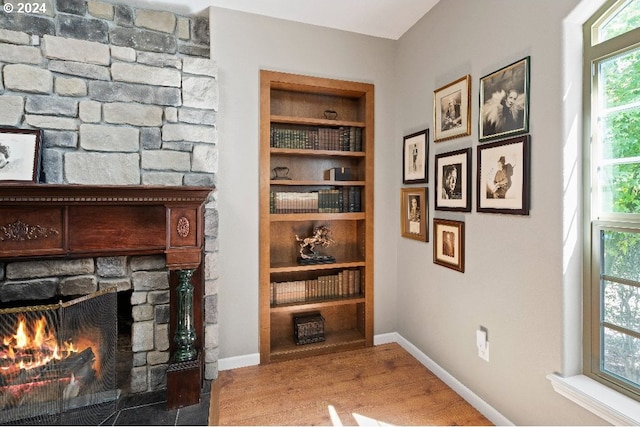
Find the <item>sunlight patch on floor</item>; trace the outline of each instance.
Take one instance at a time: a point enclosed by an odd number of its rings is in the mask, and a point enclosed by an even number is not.
[[[368,417],[356,413],[352,413],[353,418],[354,418],[359,426],[393,426],[393,425]],[[331,421],[333,426],[339,427],[344,426],[338,415],[333,405],[328,405],[329,415],[330,413]]]

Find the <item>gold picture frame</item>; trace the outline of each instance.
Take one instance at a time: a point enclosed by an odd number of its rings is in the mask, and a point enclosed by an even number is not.
[[[428,197],[428,188],[424,187],[418,188],[401,188],[401,233],[402,237],[428,242],[429,231],[428,228],[428,216],[429,212]]]
[[[455,221],[435,218],[433,225],[434,240],[433,251],[433,263],[464,273],[465,247],[465,223],[461,221]]]
[[[434,142],[438,142],[460,137],[471,135],[471,111],[470,104],[471,96],[470,92],[471,88],[471,75],[466,75],[457,80],[446,85],[434,91]]]

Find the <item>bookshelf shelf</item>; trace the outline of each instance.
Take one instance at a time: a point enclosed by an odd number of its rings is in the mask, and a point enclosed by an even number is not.
[[[260,74],[260,270],[259,274],[260,358],[262,364],[373,345],[373,216],[374,88],[371,84],[313,77],[263,70]],[[323,251],[332,256],[339,262],[326,264],[298,265],[296,260],[300,248],[295,236],[306,237],[319,225],[327,226],[335,243]],[[293,318],[308,313],[320,314],[324,320],[325,341],[301,345],[294,343]],[[335,180],[338,168],[346,181]],[[332,120],[330,111],[336,111],[336,119]],[[272,179],[276,176],[289,179]]]

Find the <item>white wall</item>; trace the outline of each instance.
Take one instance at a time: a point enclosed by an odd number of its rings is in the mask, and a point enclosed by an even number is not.
[[[259,68],[370,82],[376,84],[375,273],[375,334],[397,331],[486,402],[516,424],[596,425],[604,422],[553,391],[546,375],[553,372],[572,374],[579,371],[579,306],[581,265],[579,206],[580,128],[578,121],[580,89],[579,23],[585,13],[576,18],[574,8],[603,0],[450,0],[442,1],[397,42],[214,8],[211,13],[212,57],[218,62],[220,86],[220,171],[219,175],[220,259],[219,317],[221,358],[258,353],[258,72]],[[433,234],[428,244],[400,237],[398,216],[401,181],[401,137],[432,125],[433,90],[470,73],[472,79],[472,136],[430,145],[430,196],[433,201],[433,155],[473,146],[473,212],[449,213],[431,210],[429,215],[466,221],[466,268],[463,274],[432,263]],[[475,213],[475,184],[479,78],[526,56],[531,56],[530,130],[531,138],[531,211],[529,217]],[[488,328],[491,346],[489,363],[477,357],[474,332],[481,325]]]
[[[375,333],[394,332],[395,305],[397,211],[395,202],[398,197],[394,188],[387,183],[396,180],[393,162],[399,144],[393,135],[395,98],[393,66],[395,45],[393,41],[218,8],[211,8],[212,58],[216,60],[219,68],[220,110],[217,123],[219,128],[219,213],[220,217],[219,298],[219,345],[221,358],[258,353],[259,336],[258,297],[258,257],[259,69],[265,69],[371,83],[375,85],[375,228],[374,256],[375,260]]]
[[[565,372],[565,341],[580,345],[579,330],[565,331],[565,298],[566,281],[579,281],[580,249],[575,245],[565,248],[566,225],[563,207],[567,204],[565,159],[567,124],[564,119],[566,96],[580,93],[580,81],[568,88],[563,73],[563,22],[577,4],[577,0],[506,1],[502,0],[459,0],[441,2],[400,39],[398,46],[398,74],[397,139],[414,130],[417,123],[432,123],[433,107],[429,101],[434,90],[467,74],[472,76],[472,136],[431,145],[431,166],[435,154],[473,146],[473,209],[471,213],[450,213],[431,210],[431,216],[465,221],[466,231],[466,266],[464,274],[431,263],[434,240],[425,244],[398,237],[398,306],[397,331],[503,415],[516,424],[600,424],[604,422],[556,394],[545,376],[553,372]],[[528,217],[475,212],[475,181],[478,135],[479,78],[526,56],[531,56],[530,128],[531,140],[531,209]],[[487,328],[490,342],[490,363],[485,362],[476,355],[475,332],[481,325]],[[574,163],[579,137],[573,143]],[[574,338],[565,340],[566,331]],[[394,168],[401,168],[399,158]]]

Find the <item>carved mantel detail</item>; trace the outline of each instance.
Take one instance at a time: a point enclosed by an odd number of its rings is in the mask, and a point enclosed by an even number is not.
[[[0,227],[0,241],[21,241],[45,239],[53,235],[58,235],[59,231],[52,228],[47,228],[40,225],[32,225],[25,223],[20,220],[17,220]]]
[[[189,235],[190,231],[190,224],[189,219],[183,216],[179,218],[179,219],[176,226],[176,230],[178,234],[180,237],[185,238]]]

